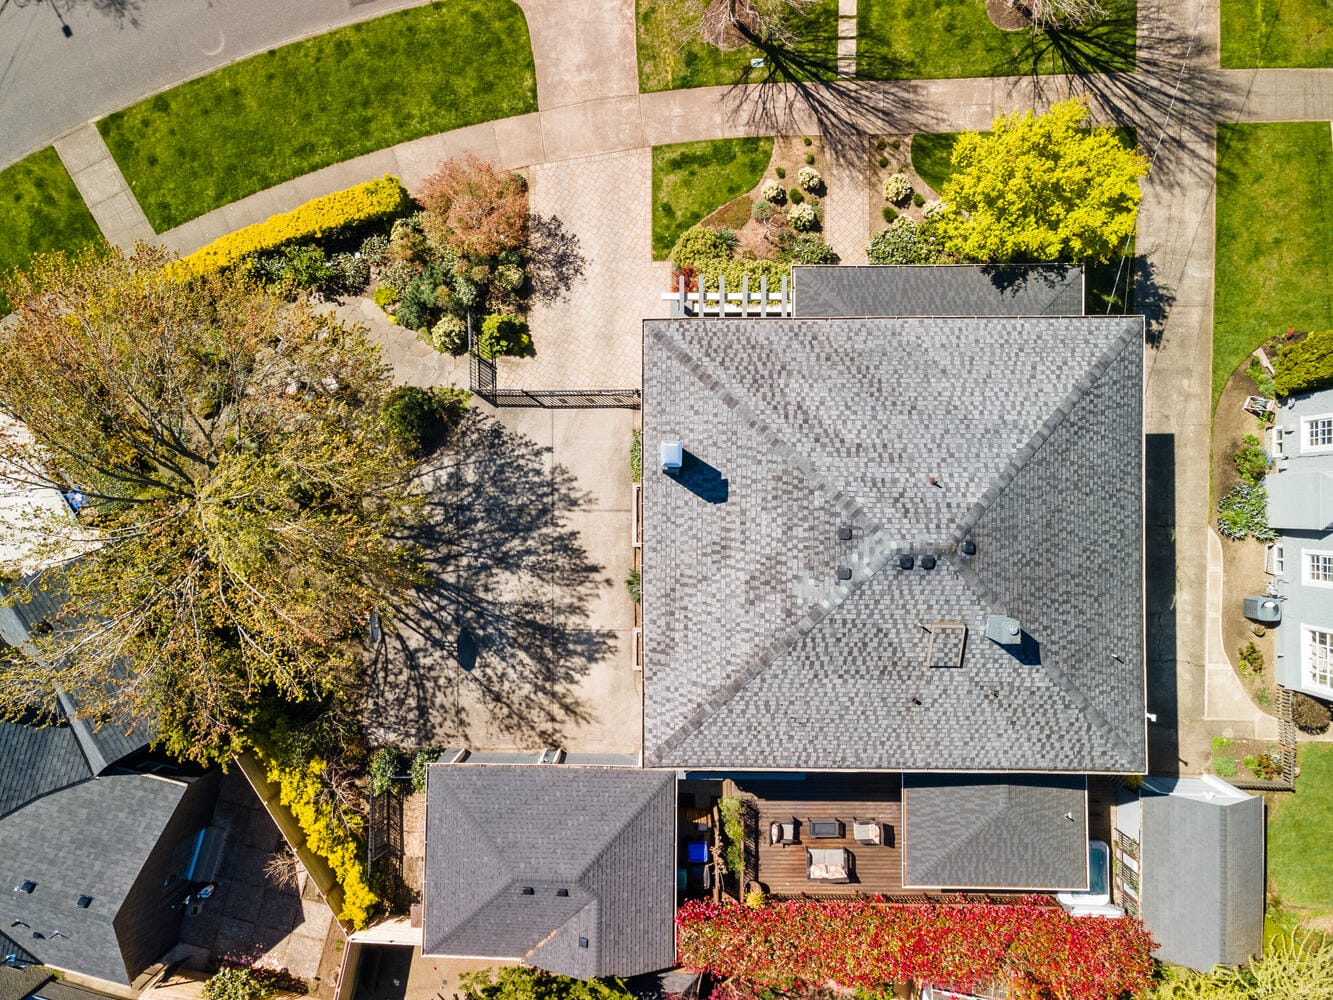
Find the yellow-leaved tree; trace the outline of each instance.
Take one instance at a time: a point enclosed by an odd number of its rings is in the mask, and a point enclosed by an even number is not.
[[[1055,104],[1046,114],[1020,113],[997,116],[989,133],[964,133],[953,148],[953,173],[941,191],[944,207],[929,222],[942,241],[945,254],[962,260],[989,263],[1034,262],[1105,262],[1116,256],[1133,233],[1141,195],[1139,180],[1148,173],[1148,159],[1139,149],[1127,147],[1113,129],[1089,126],[1089,112],[1085,100],[1073,99]]]

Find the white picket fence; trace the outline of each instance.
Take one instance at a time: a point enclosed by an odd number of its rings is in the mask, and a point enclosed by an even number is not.
[[[698,278],[692,291],[683,277],[678,278],[678,290],[662,293],[662,299],[673,303],[673,315],[681,317],[716,316],[755,317],[788,317],[792,315],[792,305],[789,290],[789,277],[782,276],[779,289],[769,290],[767,275],[760,277],[756,287],[752,287],[749,275],[744,275],[739,290],[728,289],[724,278],[718,278],[716,291],[705,291],[705,279]]]

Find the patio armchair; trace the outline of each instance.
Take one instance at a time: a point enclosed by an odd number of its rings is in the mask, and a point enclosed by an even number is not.
[[[784,820],[772,822],[770,826],[770,844],[785,847],[798,842],[797,831],[797,823],[794,817]]]
[[[850,883],[853,877],[853,855],[845,848],[807,848],[807,879],[813,881],[841,884]]]
[[[853,818],[852,822],[853,830],[853,839],[860,844],[870,846],[881,845],[884,841],[882,825],[875,819],[861,819]]]

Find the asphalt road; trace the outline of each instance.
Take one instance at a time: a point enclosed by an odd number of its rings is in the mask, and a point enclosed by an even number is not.
[[[0,169],[20,159],[69,130],[185,80],[269,48],[343,24],[420,4],[423,0],[0,0]]]

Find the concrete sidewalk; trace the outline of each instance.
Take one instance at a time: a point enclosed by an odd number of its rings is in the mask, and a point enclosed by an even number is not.
[[[155,233],[95,126],[85,125],[57,139],[53,146],[106,240],[124,250],[131,250],[136,242],[153,240]]]

